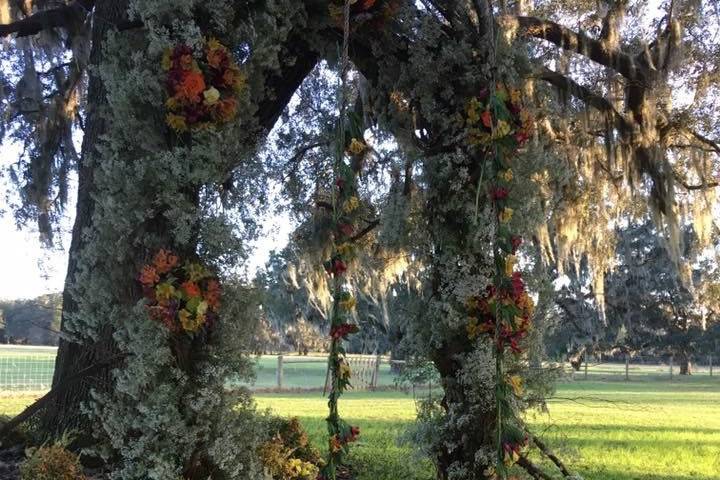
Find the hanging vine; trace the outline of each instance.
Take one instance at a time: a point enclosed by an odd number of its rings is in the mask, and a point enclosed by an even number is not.
[[[495,467],[491,467],[486,476],[506,479],[508,467],[519,460],[522,451],[528,444],[528,437],[513,405],[513,397],[522,397],[522,377],[506,373],[506,355],[521,356],[524,351],[522,340],[528,334],[534,305],[526,290],[522,274],[516,270],[517,250],[522,242],[522,237],[514,234],[509,225],[513,212],[511,195],[513,179],[512,162],[518,151],[527,139],[532,120],[527,110],[523,109],[519,91],[499,86],[491,95],[488,91],[468,103],[466,122],[469,144],[477,148],[482,158],[491,157],[488,167],[491,187],[489,193],[496,219],[496,233],[493,247],[494,269],[493,281],[483,292],[467,299],[468,318],[467,333],[472,340],[484,335],[493,341],[495,348],[495,383],[497,458]]]

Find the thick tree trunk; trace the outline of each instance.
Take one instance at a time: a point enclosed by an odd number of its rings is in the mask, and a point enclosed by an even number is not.
[[[110,384],[110,372],[119,362],[109,363],[86,380],[78,382],[67,388],[63,388],[63,381],[75,375],[81,370],[115,355],[118,351],[112,338],[112,330],[108,325],[93,343],[82,343],[62,338],[60,340],[53,379],[53,387],[62,389],[42,414],[39,425],[43,434],[47,436],[55,436],[74,429],[83,436],[89,436],[91,429],[81,411],[81,404],[89,400],[91,389],[107,389]],[[81,160],[78,171],[78,192],[75,223],[73,229],[63,299],[61,330],[65,332],[69,320],[79,307],[72,293],[78,268],[78,258],[85,245],[83,231],[91,226],[94,207],[93,193],[94,189],[93,174],[94,165],[98,162],[96,147],[98,141],[106,129],[103,111],[107,104],[105,88],[97,74],[90,69],[86,102],[87,110]],[[92,46],[89,65],[95,66],[102,61],[103,39],[112,25],[126,18],[127,1],[104,0],[96,2],[94,17],[104,19],[93,23]]]
[[[62,387],[64,380],[73,377],[89,366],[112,357],[119,357],[119,351],[113,339],[113,328],[109,324],[98,335],[96,341],[74,341],[64,338],[60,340],[52,387],[60,390],[40,416],[39,423],[41,433],[48,437],[59,435],[67,431],[76,431],[89,441],[92,430],[87,419],[81,412],[81,405],[91,400],[90,390],[108,391],[112,388],[111,371],[121,364],[121,360],[109,362],[100,369],[95,369],[92,376],[67,388]],[[92,227],[94,206],[93,196],[95,192],[94,169],[99,162],[96,149],[97,141],[107,132],[104,111],[107,106],[106,91],[100,78],[91,71],[88,87],[86,125],[82,148],[82,161],[79,167],[77,208],[69,254],[69,260],[63,296],[63,307],[61,330],[66,332],[69,320],[78,310],[78,305],[72,293],[78,271],[78,262],[86,242],[83,232]],[[268,93],[258,106],[258,129],[253,141],[258,142],[264,138],[265,134],[275,123],[299,85],[317,63],[318,54],[310,48],[299,31],[280,46],[292,52],[296,61],[280,70],[268,72],[259,71]],[[97,65],[102,61],[104,37],[113,24],[126,20],[127,1],[104,0],[96,2],[94,18],[102,20],[94,21],[90,65]],[[117,286],[130,303],[139,297],[133,276],[129,274],[127,284]],[[169,238],[168,245],[173,245]]]

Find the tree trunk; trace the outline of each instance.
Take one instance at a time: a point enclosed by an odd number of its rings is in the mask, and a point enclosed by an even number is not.
[[[61,321],[61,331],[66,332],[69,319],[79,308],[73,294],[73,287],[78,269],[78,258],[85,245],[83,231],[91,226],[94,207],[93,193],[94,189],[93,171],[97,158],[96,144],[107,128],[102,111],[107,105],[105,86],[92,68],[89,72],[88,92],[86,100],[87,110],[82,149],[82,157],[78,170],[78,193],[75,220],[69,252],[69,258],[63,295],[63,307]],[[85,416],[81,414],[81,404],[89,400],[91,389],[107,389],[110,384],[110,371],[118,365],[117,361],[109,363],[89,378],[62,390],[44,411],[39,423],[42,434],[51,437],[73,430],[89,436],[91,429]],[[64,380],[75,375],[81,370],[119,353],[112,337],[113,330],[109,327],[100,332],[97,340],[91,343],[71,340],[64,337],[60,339],[53,380],[53,388],[61,387]],[[102,59],[103,41],[111,25],[125,19],[128,1],[105,0],[96,2],[94,16],[104,20],[93,22],[92,43],[89,66],[97,66]]]
[[[686,351],[682,350],[678,355],[678,361],[680,369],[680,375],[692,375],[692,366],[690,358]]]

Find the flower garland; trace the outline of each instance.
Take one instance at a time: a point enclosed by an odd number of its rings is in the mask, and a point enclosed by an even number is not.
[[[494,93],[485,92],[468,103],[465,122],[468,143],[483,153],[492,157],[493,180],[489,195],[496,215],[497,225],[495,244],[493,249],[495,270],[493,283],[485,287],[482,293],[468,298],[466,307],[469,317],[467,333],[470,340],[486,335],[495,345],[496,357],[497,463],[485,472],[487,476],[495,478],[506,478],[507,468],[518,460],[523,450],[528,444],[528,437],[511,404],[512,397],[521,398],[523,392],[521,376],[506,374],[504,367],[504,357],[507,352],[518,357],[524,353],[522,341],[527,335],[531,326],[534,304],[528,293],[521,273],[515,270],[517,260],[516,253],[522,242],[522,238],[513,234],[509,226],[514,211],[511,206],[511,195],[513,178],[512,159],[527,140],[532,126],[532,119],[528,111],[523,108],[519,90],[509,90],[499,85]]]
[[[331,378],[328,406],[330,411],[327,421],[329,436],[329,452],[328,459],[317,479],[324,480],[335,480],[336,470],[349,452],[349,444],[356,441],[360,432],[359,428],[348,424],[340,418],[338,411],[338,399],[351,385],[350,381],[352,373],[347,359],[343,343],[350,335],[358,332],[358,326],[350,322],[351,314],[356,305],[356,299],[345,289],[343,279],[354,256],[353,239],[360,201],[357,196],[356,172],[342,160],[344,154],[339,154],[341,161],[336,163],[335,179],[333,198],[333,251],[330,258],[324,264],[325,270],[331,276],[333,296],[333,308],[331,318],[329,366]],[[343,152],[358,164],[366,149],[365,143],[359,139],[359,133],[355,132],[358,136],[351,139]]]
[[[202,332],[209,332],[216,320],[221,299],[221,288],[217,277],[201,264],[194,262],[180,263],[179,257],[166,250],[162,249],[156,253],[151,263],[142,267],[139,277],[150,318],[161,323],[173,334],[182,334],[192,337]]]
[[[166,121],[167,125],[178,133],[205,129],[213,125],[217,126],[230,121],[236,116],[238,106],[237,97],[246,87],[246,77],[227,48],[214,38],[209,38],[204,47],[202,56],[197,56],[191,47],[184,44],[165,51],[162,60],[162,69],[167,72],[166,85],[168,97],[165,104],[167,110]]]

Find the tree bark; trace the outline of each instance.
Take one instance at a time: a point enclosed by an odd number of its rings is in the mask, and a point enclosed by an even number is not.
[[[83,231],[91,226],[94,207],[93,193],[94,189],[93,173],[94,165],[98,162],[96,144],[107,129],[102,110],[107,106],[106,92],[102,81],[93,69],[89,69],[89,77],[86,104],[86,117],[81,160],[78,169],[78,191],[75,222],[73,228],[63,298],[63,308],[61,320],[61,331],[66,332],[69,319],[79,309],[73,294],[73,287],[78,269],[78,258],[85,245]],[[42,434],[49,437],[61,435],[65,431],[75,430],[83,436],[89,436],[91,429],[85,416],[81,414],[81,404],[89,400],[91,388],[106,389],[110,383],[110,371],[118,365],[119,360],[107,364],[85,380],[78,381],[72,388],[68,388],[54,398],[44,410],[39,423]],[[61,337],[53,377],[53,388],[84,369],[119,353],[112,336],[113,330],[109,327],[100,332],[97,340],[91,343],[85,343]],[[95,4],[95,15],[104,21],[94,21],[91,42],[90,66],[97,66],[102,60],[104,39],[112,24],[125,20],[128,1],[100,0]]]
[[[678,360],[680,371],[680,375],[692,375],[692,366],[690,358],[685,350],[679,352],[678,356]]]

